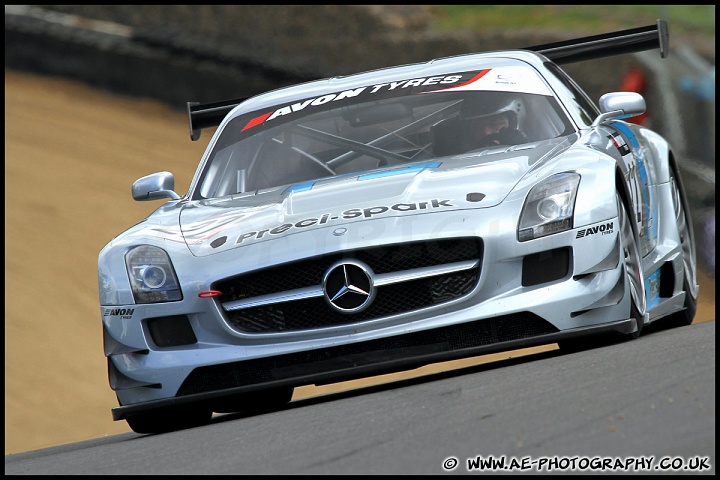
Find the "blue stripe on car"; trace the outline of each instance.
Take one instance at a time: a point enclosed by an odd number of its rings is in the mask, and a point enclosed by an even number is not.
[[[367,180],[407,173],[420,171],[426,168],[437,168],[443,162],[423,162],[409,165],[394,169],[370,173],[358,176],[358,180]],[[315,184],[323,180],[324,179],[316,179],[314,180],[308,181],[295,184],[288,187],[284,193],[291,192],[299,192],[311,190]],[[339,175],[330,178],[335,179],[344,177],[357,176],[357,173],[350,173],[352,174]]]

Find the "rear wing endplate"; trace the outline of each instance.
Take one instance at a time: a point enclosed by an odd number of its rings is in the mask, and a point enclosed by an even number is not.
[[[608,33],[530,47],[523,49],[539,53],[558,64],[575,62],[659,48],[662,59],[668,56],[669,50],[669,35],[666,20],[658,20],[656,24],[652,25]],[[202,129],[218,126],[231,110],[249,97],[204,104],[196,102],[188,102],[187,106],[191,141],[199,140]]]

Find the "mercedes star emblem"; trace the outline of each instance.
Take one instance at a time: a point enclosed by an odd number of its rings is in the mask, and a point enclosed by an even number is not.
[[[328,269],[323,280],[323,290],[327,301],[333,308],[343,313],[357,313],[368,307],[374,299],[376,291],[373,284],[373,277],[371,268],[362,261],[346,259],[337,262]]]

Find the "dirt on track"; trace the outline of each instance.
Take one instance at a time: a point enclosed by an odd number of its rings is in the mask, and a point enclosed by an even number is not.
[[[118,402],[109,387],[103,348],[97,284],[97,256],[101,248],[116,235],[151,214],[162,202],[134,202],[131,197],[131,183],[139,177],[163,169],[175,173],[177,192],[185,193],[210,134],[204,133],[199,142],[190,142],[186,115],[156,101],[121,97],[99,91],[74,81],[5,71],[5,455],[131,431],[125,422],[113,422],[110,411]],[[504,354],[426,367],[413,372],[323,387],[300,387],[294,398],[312,395],[487,361],[509,356]],[[714,278],[700,273],[701,292],[696,322],[715,320]],[[527,349],[509,354],[515,356],[531,352]]]

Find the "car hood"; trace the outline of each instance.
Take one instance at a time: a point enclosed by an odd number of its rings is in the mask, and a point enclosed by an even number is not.
[[[500,203],[530,169],[543,159],[556,154],[567,147],[567,142],[548,142],[541,144],[530,144],[521,149],[492,151],[449,157],[442,157],[435,160],[327,178],[309,182],[212,199],[188,202],[180,213],[180,225],[184,239],[192,253],[197,256],[210,255],[292,233],[330,227],[338,228],[349,223],[394,216],[422,214],[491,207]]]

